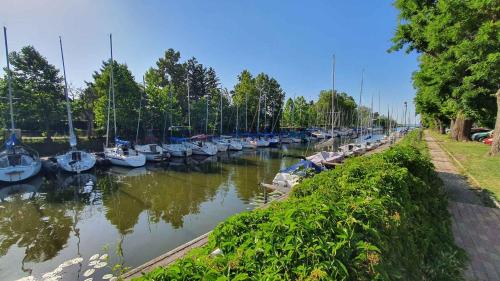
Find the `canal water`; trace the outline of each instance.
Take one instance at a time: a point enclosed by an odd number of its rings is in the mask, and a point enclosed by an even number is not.
[[[301,143],[274,148],[226,153],[207,158],[177,159],[136,169],[112,167],[104,171],[95,171],[77,176],[59,175],[54,178],[37,177],[28,182],[13,186],[0,187],[0,280],[15,280],[32,275],[38,281],[62,276],[62,280],[84,280],[91,276],[96,281],[109,274],[119,275],[119,269],[111,269],[117,264],[133,268],[209,231],[233,214],[253,209],[262,203],[263,189],[259,186],[259,182],[271,182],[277,171],[294,163],[298,159],[284,156],[288,154],[299,155],[310,155],[312,148]]]

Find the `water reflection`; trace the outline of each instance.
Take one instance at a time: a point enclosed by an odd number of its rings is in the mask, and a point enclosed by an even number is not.
[[[53,179],[38,177],[27,183],[0,188],[0,280],[12,280],[32,274],[38,277],[52,270],[65,261],[80,256],[86,260],[103,249],[106,245],[110,246],[110,264],[119,262],[123,259],[127,266],[136,266],[204,233],[232,214],[255,207],[250,203],[262,197],[263,190],[258,186],[259,182],[271,180],[279,168],[290,164],[297,159],[283,158],[283,149],[259,149],[255,150],[225,153],[210,157],[194,157],[187,159],[178,159],[134,169],[114,167],[107,170],[77,175],[59,175]],[[65,269],[63,280],[85,280],[80,272],[85,271],[87,260],[75,268]],[[304,146],[288,146],[287,153],[304,153]],[[110,268],[102,268],[92,276],[96,279],[109,272]]]

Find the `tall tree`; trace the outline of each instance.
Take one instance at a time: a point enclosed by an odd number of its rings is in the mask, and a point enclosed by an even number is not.
[[[98,97],[93,84],[89,82],[86,82],[86,88],[77,90],[76,99],[73,100],[73,109],[74,117],[81,120],[82,119],[86,122],[87,126],[86,134],[88,138],[94,136],[94,131],[95,115],[94,111]]]
[[[114,61],[113,69],[114,73],[115,105],[116,111],[117,133],[119,136],[128,137],[135,135],[138,116],[139,101],[141,97],[142,90],[135,81],[134,77],[126,65]],[[108,104],[108,97],[110,89],[110,80],[111,68],[110,61],[104,61],[101,69],[93,74],[93,88],[98,97],[95,109],[96,124],[102,128],[106,128]],[[111,111],[110,118],[110,130],[112,135],[113,121],[113,112]],[[113,106],[111,101],[111,109],[112,111]]]
[[[61,121],[64,117],[64,97],[62,85],[62,79],[57,68],[46,60],[33,46],[27,46],[22,48],[19,52],[11,52],[9,56],[11,64],[13,93],[16,99],[15,114],[16,123],[20,128],[35,129],[42,128],[47,135],[47,140],[50,140],[53,129],[57,126],[61,128],[63,123]],[[6,97],[6,91],[2,94]]]
[[[434,116],[440,123],[449,118],[453,123],[452,136],[458,140],[466,140],[473,121],[484,123],[491,123],[488,118],[495,114],[494,102],[500,83],[500,40],[500,25],[498,18],[500,7],[497,0],[456,0],[440,1],[418,0],[397,0],[394,5],[400,10],[398,26],[393,40],[394,44],[392,51],[406,48],[406,52],[417,51],[420,55],[420,69],[414,76],[414,85],[417,90],[417,109],[421,114]],[[497,153],[500,149],[500,137],[496,137],[499,141],[492,146],[492,153]],[[500,115],[497,115],[497,123],[500,124]],[[495,130],[498,135],[500,130]]]

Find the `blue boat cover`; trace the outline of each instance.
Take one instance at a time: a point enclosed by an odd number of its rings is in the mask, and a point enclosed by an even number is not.
[[[130,142],[125,140],[122,140],[117,137],[115,137],[115,144],[119,146],[129,146],[130,144]]]
[[[11,136],[6,140],[5,144],[8,149],[10,149],[14,147],[20,143],[21,142],[17,139],[16,134],[11,134]]]
[[[298,170],[301,170],[312,169],[316,172],[318,173],[322,171],[323,169],[319,166],[316,165],[312,162],[311,161],[302,159],[302,160],[291,166],[280,170],[280,172],[285,173],[292,173]]]
[[[181,143],[189,141],[188,138],[174,137],[170,137],[169,139],[170,143]]]

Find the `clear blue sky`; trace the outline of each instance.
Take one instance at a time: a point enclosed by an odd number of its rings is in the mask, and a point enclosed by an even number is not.
[[[225,0],[217,1],[196,0],[176,1],[143,0],[139,1],[119,0],[94,1],[81,0],[2,0],[0,7],[0,23],[8,27],[11,52],[27,44],[33,45],[57,67],[61,66],[57,36],[62,35],[65,51],[68,79],[73,86],[82,86],[84,80],[90,81],[92,72],[98,69],[103,61],[109,57],[108,34],[113,32],[115,59],[128,65],[138,82],[146,70],[154,64],[167,48],[179,50],[184,60],[195,55],[199,62],[215,68],[224,87],[232,88],[236,82],[236,76],[243,69],[248,69],[254,74],[265,72],[276,78],[289,96],[303,95],[310,99],[316,99],[320,90],[331,88],[331,56],[336,53],[336,88],[359,98],[361,70],[365,68],[364,104],[368,104],[373,93],[375,97],[375,111],[378,107],[377,96],[380,90],[382,98],[382,112],[386,112],[388,103],[401,111],[403,101],[412,101],[414,93],[411,83],[411,73],[417,69],[416,54],[408,55],[404,53],[386,53],[397,21],[397,12],[390,1],[343,1],[339,0],[301,1],[258,0],[254,1]],[[4,50],[2,46],[1,63],[5,65]],[[410,111],[415,112],[412,105]]]

